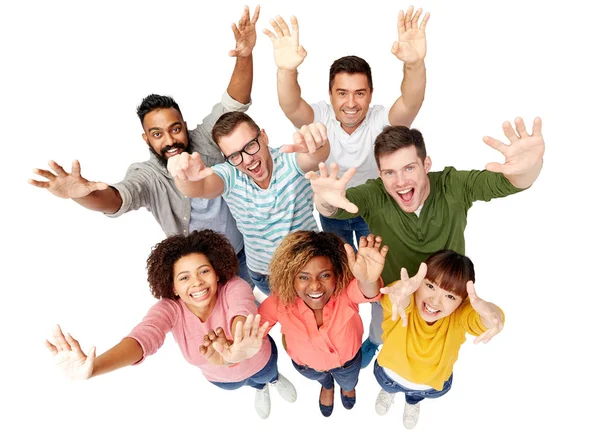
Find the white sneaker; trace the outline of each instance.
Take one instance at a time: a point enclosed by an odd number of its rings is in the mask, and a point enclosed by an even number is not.
[[[291,403],[295,402],[297,398],[297,393],[295,388],[293,384],[286,378],[280,373],[277,380],[270,384],[275,387],[282,398]]]
[[[269,384],[266,384],[263,389],[256,390],[255,399],[255,409],[260,418],[265,419],[270,415],[271,405],[270,395],[269,388]]]
[[[375,407],[376,413],[379,415],[385,415],[388,411],[391,406],[394,402],[394,398],[395,394],[393,393],[389,393],[382,389],[379,393],[376,400]]]
[[[403,422],[406,429],[413,429],[416,425],[418,421],[420,410],[420,403],[413,405],[406,403],[405,406],[403,418]]]

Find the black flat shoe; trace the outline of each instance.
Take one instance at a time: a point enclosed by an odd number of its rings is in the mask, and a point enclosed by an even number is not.
[[[334,405],[328,406],[321,404],[320,399],[320,395],[319,398],[319,408],[321,412],[324,417],[328,417],[332,414]],[[321,391],[324,389],[322,386]]]
[[[340,388],[340,393],[341,399],[343,406],[347,409],[352,409],[354,406],[356,402],[356,391],[354,397],[350,397],[344,396],[341,389]]]

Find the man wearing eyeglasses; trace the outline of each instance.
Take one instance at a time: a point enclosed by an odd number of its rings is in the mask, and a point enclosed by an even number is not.
[[[318,123],[304,126],[294,134],[294,144],[275,149],[268,147],[268,135],[247,115],[241,112],[231,112],[221,116],[213,128],[212,135],[225,157],[227,163],[206,167],[198,153],[182,153],[169,159],[168,170],[175,178],[175,182],[180,191],[188,197],[215,198],[221,196],[225,199],[243,235],[249,274],[256,286],[265,294],[269,295],[268,267],[275,250],[285,236],[291,232],[301,230],[319,231],[313,213],[313,195],[309,183],[304,177],[305,173],[317,170],[319,162],[325,161],[330,153],[325,125]]]
[[[143,137],[152,155],[149,160],[131,165],[122,181],[110,186],[103,182],[89,181],[82,176],[79,161],[73,161],[71,172],[67,173],[62,166],[53,161],[49,164],[52,170],[35,169],[34,172],[48,181],[28,180],[31,185],[47,189],[53,194],[62,198],[69,198],[88,209],[102,212],[110,217],[117,217],[128,212],[144,207],[152,213],[166,235],[185,234],[195,230],[209,228],[222,233],[229,239],[237,254],[240,265],[238,275],[253,284],[248,275],[242,235],[239,231],[226,203],[220,198],[210,200],[182,197],[166,168],[168,158],[183,151],[199,153],[207,164],[212,165],[223,161],[223,156],[212,140],[211,129],[218,117],[226,112],[234,110],[246,111],[249,107],[253,76],[253,66],[252,53],[256,40],[255,24],[261,10],[257,7],[251,19],[247,6],[237,26],[232,25],[237,47],[228,53],[237,59],[227,90],[222,99],[195,129],[189,130],[178,105],[171,97],[152,94],[144,98],[137,111],[144,130]]]

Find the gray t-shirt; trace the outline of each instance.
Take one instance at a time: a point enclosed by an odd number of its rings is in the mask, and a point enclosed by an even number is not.
[[[152,154],[149,160],[132,164],[128,169],[125,177],[120,183],[110,185],[119,192],[123,201],[122,205],[116,213],[106,215],[110,217],[117,217],[130,211],[144,207],[151,212],[167,236],[175,234],[188,234],[196,229],[211,228],[226,235],[237,253],[243,248],[243,239],[227,206],[220,197],[212,200],[191,200],[178,191],[175,185],[174,179]],[[212,139],[211,132],[216,120],[224,113],[231,111],[246,111],[250,105],[238,102],[225,93],[221,100],[194,130],[189,131],[189,141],[193,151],[198,151],[207,167],[224,162],[223,155]]]

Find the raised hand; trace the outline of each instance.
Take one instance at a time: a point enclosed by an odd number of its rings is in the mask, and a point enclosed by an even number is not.
[[[226,338],[223,328],[219,327],[215,330],[210,330],[204,337],[202,345],[199,347],[199,351],[209,363],[216,365],[222,365],[224,361],[223,358],[219,352],[215,351],[213,344],[216,343],[224,347],[228,347],[233,342]]]
[[[422,9],[420,7],[413,16],[414,7],[410,5],[405,14],[402,10],[399,12],[397,25],[398,31],[398,40],[394,42],[391,51],[397,58],[407,64],[419,63],[423,61],[425,57],[427,48],[425,30],[430,14],[426,12],[419,26],[419,19],[422,13]]]
[[[287,153],[314,153],[319,149],[329,144],[327,136],[327,131],[325,125],[319,122],[320,123],[310,123],[312,124],[302,126],[293,136],[294,144],[283,145],[280,151]]]
[[[416,291],[423,281],[427,273],[427,266],[424,262],[422,262],[416,275],[410,278],[408,276],[408,271],[404,268],[401,269],[401,278],[389,286],[381,288],[380,292],[388,295],[392,306],[392,320],[396,321],[399,314],[401,318],[403,326],[407,326],[408,322],[405,310],[406,306],[408,306],[410,296]]]
[[[247,57],[251,55],[257,39],[255,26],[260,14],[260,6],[256,6],[254,13],[251,19],[250,18],[248,6],[244,6],[244,11],[237,25],[233,22],[231,26],[236,42],[236,46],[234,50],[229,51],[229,56],[236,57]]]
[[[263,33],[267,35],[271,40],[273,44],[275,62],[279,69],[288,70],[296,70],[299,65],[303,62],[307,54],[306,50],[299,44],[299,29],[298,22],[295,16],[291,17],[292,32],[291,34],[287,24],[281,16],[277,16],[275,20],[270,20],[270,24],[275,32],[275,34],[267,29],[263,29]]]
[[[213,174],[212,168],[205,166],[199,153],[194,151],[191,155],[185,152],[178,155],[170,157],[167,164],[167,168],[172,176],[182,181],[199,181]]]
[[[255,316],[249,314],[246,318],[245,322],[242,327],[241,321],[237,322],[234,333],[234,339],[232,344],[225,345],[218,341],[213,342],[213,349],[220,354],[227,363],[238,363],[244,360],[252,357],[258,353],[261,348],[263,343],[263,338],[269,325],[267,321],[260,327],[260,313]]]
[[[343,209],[351,213],[358,213],[358,207],[346,198],[346,186],[356,172],[356,168],[350,168],[338,179],[339,166],[335,163],[331,163],[331,173],[329,173],[325,163],[319,163],[319,173],[311,172],[306,173],[305,177],[310,180],[313,192],[324,200],[328,204],[334,207]]]
[[[358,251],[355,255],[353,248],[348,244],[344,244],[347,255],[350,268],[354,277],[360,281],[367,283],[375,282],[379,279],[385,263],[385,259],[389,248],[386,246],[381,247],[382,237],[370,234],[366,237],[361,237],[359,241],[359,246]]]
[[[532,133],[530,136],[526,129],[525,124],[522,118],[518,117],[515,120],[516,133],[510,122],[505,121],[502,126],[505,135],[510,143],[507,145],[493,138],[486,136],[482,139],[486,144],[502,153],[505,158],[504,164],[493,162],[486,164],[487,171],[502,173],[514,184],[519,184],[519,182],[514,182],[508,176],[524,177],[518,181],[523,181],[518,187],[523,188],[530,185],[537,178],[545,150],[545,145],[542,134],[542,120],[538,117],[534,118]]]
[[[488,329],[474,340],[474,345],[480,342],[487,343],[497,334],[502,331],[504,326],[502,313],[498,307],[491,302],[487,302],[478,297],[475,291],[474,284],[472,281],[468,281],[466,286],[472,308],[480,315],[483,324]]]
[[[75,160],[72,163],[71,173],[67,173],[62,166],[53,161],[49,161],[49,165],[53,172],[36,168],[32,171],[34,173],[48,180],[49,181],[40,181],[29,179],[28,183],[37,187],[46,189],[56,196],[68,199],[68,198],[75,199],[84,197],[97,190],[104,190],[108,188],[108,184],[101,182],[89,181],[81,176],[81,169],[79,161]]]
[[[95,347],[91,347],[87,356],[83,353],[79,344],[70,334],[64,334],[58,324],[53,330],[53,336],[54,344],[47,340],[45,342],[46,346],[54,356],[56,365],[58,365],[66,377],[72,380],[87,380],[92,376],[96,355],[96,351]]]

